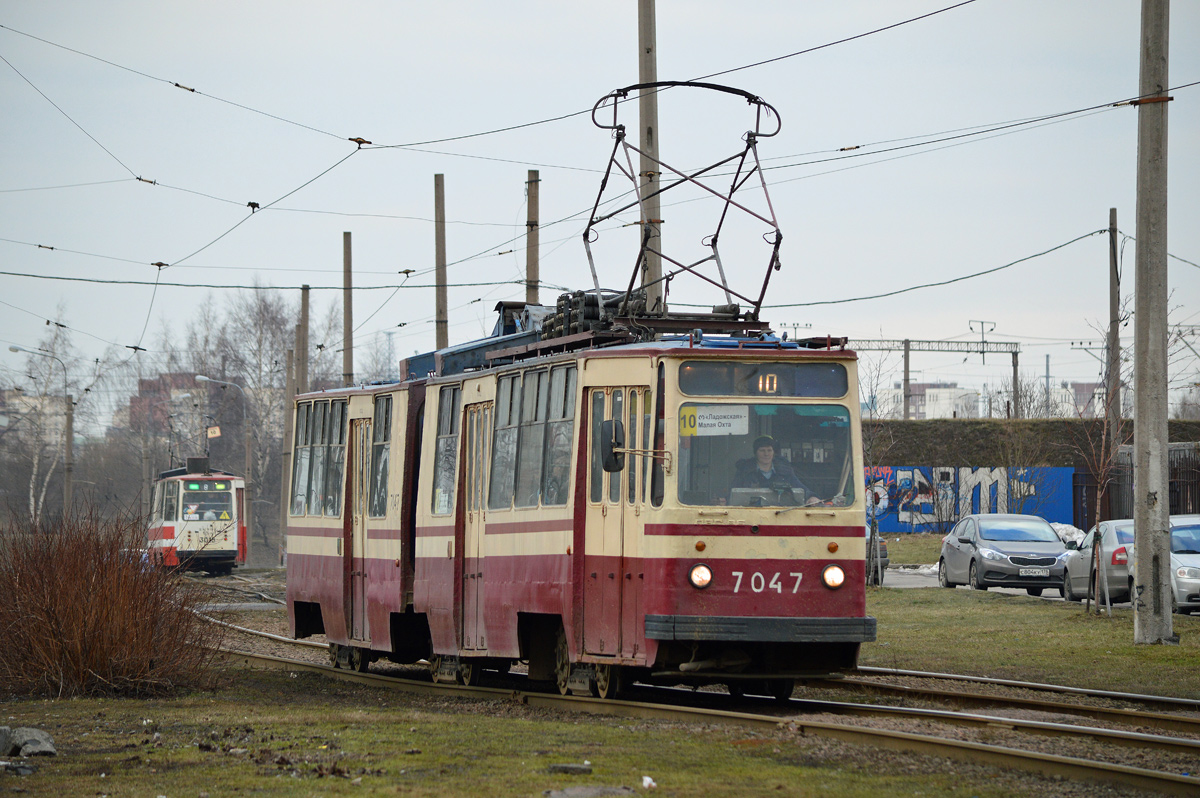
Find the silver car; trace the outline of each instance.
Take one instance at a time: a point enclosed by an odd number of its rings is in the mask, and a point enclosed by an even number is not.
[[[1063,594],[1067,601],[1081,601],[1084,597],[1095,598],[1107,590],[1110,601],[1114,603],[1128,601],[1132,591],[1132,559],[1134,551],[1134,522],[1129,519],[1116,519],[1099,523],[1079,543],[1069,542]],[[1100,574],[1100,590],[1097,594],[1096,550],[1097,544],[1102,567]]]
[[[1064,585],[1064,598],[1076,601],[1096,596],[1095,544],[1097,528],[1100,532],[1101,577],[1106,580],[1110,598],[1114,602],[1128,601],[1133,591],[1136,556],[1133,519],[1119,519],[1100,523],[1076,546],[1068,543],[1067,579]],[[1200,612],[1200,515],[1171,516],[1171,563],[1170,576],[1173,604],[1178,613]],[[1105,585],[1103,580],[1100,585],[1102,595]]]
[[[1046,587],[1063,590],[1064,563],[1068,553],[1061,539],[1047,521],[1037,516],[1009,514],[975,514],[963,517],[943,540],[939,562],[939,583],[944,587],[954,587],[962,583],[981,591],[993,587],[1025,588],[1029,595],[1040,596]]]
[[[1171,517],[1171,581],[1175,607],[1179,613],[1200,612],[1200,515],[1183,515]]]

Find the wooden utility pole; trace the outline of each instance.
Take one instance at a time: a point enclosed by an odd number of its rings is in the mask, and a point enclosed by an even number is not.
[[[658,127],[657,89],[640,91],[639,102],[640,148],[642,152],[640,163],[640,193],[644,199],[642,203],[644,233],[649,232],[645,262],[643,266],[643,284],[646,288],[647,310],[652,313],[664,313],[666,308],[660,305],[663,297],[662,285],[661,238],[660,198],[657,192],[660,187]],[[655,0],[638,0],[639,76],[639,83],[657,82]]]
[[[287,350],[286,365],[284,432],[282,440],[281,465],[281,488],[280,497],[278,561],[280,565],[286,565],[286,552],[290,498],[290,477],[294,431],[294,418],[292,410],[293,400],[297,392],[295,361],[295,350]]]
[[[295,393],[306,393],[310,388],[308,376],[309,372],[309,339],[310,317],[310,286],[306,284],[301,287],[301,299],[300,322],[296,330],[295,351]],[[289,357],[289,366],[293,363]]]
[[[1020,401],[1019,364],[1019,357],[1017,352],[1011,353],[1013,372],[1013,379],[1012,401],[1013,409],[1012,418],[1018,418],[1022,417]]]
[[[1170,568],[1167,420],[1168,403],[1167,374],[1167,116],[1169,0],[1142,0],[1138,120],[1138,152],[1136,229],[1134,467],[1134,508],[1136,561],[1133,603],[1135,644],[1178,643],[1172,627]]]
[[[1120,426],[1122,414],[1121,395],[1121,368],[1119,324],[1120,320],[1120,279],[1118,269],[1118,244],[1117,209],[1111,207],[1109,215],[1110,268],[1109,273],[1109,313],[1110,317],[1107,344],[1106,417],[1109,430],[1109,442],[1110,450],[1108,454],[1110,464],[1115,464],[1120,443]]]
[[[353,384],[354,380],[353,357],[353,324],[352,301],[352,266],[351,233],[347,230],[343,235],[343,368],[343,384],[348,386]]]
[[[527,182],[527,245],[526,304],[540,304],[539,299],[540,276],[539,269],[539,187],[540,179],[538,170],[529,170]]]
[[[440,350],[448,347],[448,325],[445,226],[444,175],[435,173],[435,271],[436,297],[435,318],[436,348]]]

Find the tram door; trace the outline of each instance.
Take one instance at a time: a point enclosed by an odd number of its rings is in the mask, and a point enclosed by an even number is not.
[[[464,488],[462,505],[465,513],[462,574],[463,594],[462,637],[464,649],[486,649],[484,608],[485,604],[485,558],[484,535],[486,519],[486,490],[490,457],[493,402],[466,405],[464,421]]]
[[[369,463],[371,448],[371,418],[351,419],[351,469],[350,522],[346,529],[348,538],[344,545],[347,592],[348,624],[350,638],[356,640],[368,640],[370,633],[366,615],[366,522],[368,509]]]
[[[624,432],[626,449],[645,449],[645,426],[642,420],[651,393],[647,387],[610,387],[591,389],[589,397],[589,473],[587,523],[585,536],[584,611],[584,648],[587,653],[612,656],[634,656],[639,638],[638,626],[641,610],[640,515],[645,496],[645,457],[626,454],[623,471],[604,472],[601,448],[602,421],[620,419]]]

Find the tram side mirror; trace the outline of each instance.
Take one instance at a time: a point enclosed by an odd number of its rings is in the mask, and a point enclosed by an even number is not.
[[[621,419],[602,421],[601,428],[600,443],[604,472],[618,472],[623,470],[625,466],[625,452],[616,450],[625,448],[625,432]]]

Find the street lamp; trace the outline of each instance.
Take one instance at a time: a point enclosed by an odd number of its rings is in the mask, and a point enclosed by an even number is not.
[[[51,358],[59,362],[63,369],[65,413],[64,456],[64,492],[63,496],[64,506],[63,510],[64,515],[69,511],[72,501],[73,447],[73,399],[68,393],[68,381],[67,368],[62,359],[53,354],[39,350],[28,349],[17,345],[9,345],[9,351],[16,353],[24,353]]]
[[[243,396],[243,430],[245,445],[245,472],[244,479],[246,495],[243,510],[245,520],[247,540],[247,555],[249,550],[252,527],[252,455],[250,431],[247,422],[246,407],[248,399],[242,387],[236,383],[214,379],[206,376],[197,374],[195,380],[199,383],[211,383],[221,385],[223,389],[227,387],[235,387]]]

